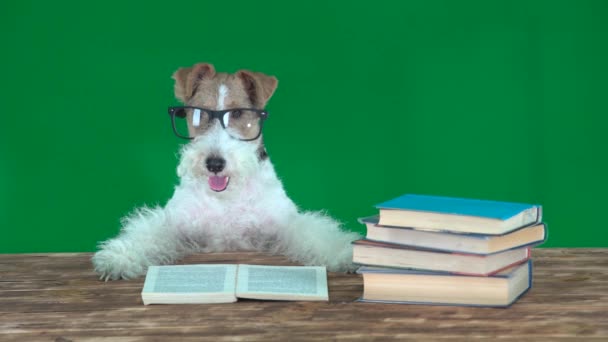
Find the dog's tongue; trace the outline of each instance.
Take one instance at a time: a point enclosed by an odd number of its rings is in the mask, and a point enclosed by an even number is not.
[[[209,185],[211,189],[218,192],[221,191],[225,190],[228,184],[229,177],[227,176],[210,176],[208,180]]]

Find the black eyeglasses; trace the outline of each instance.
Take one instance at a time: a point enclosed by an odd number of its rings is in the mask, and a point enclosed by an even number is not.
[[[268,118],[268,111],[249,108],[237,108],[222,110],[213,110],[189,106],[176,106],[167,108],[171,119],[174,133],[179,137],[185,139],[193,139],[197,136],[202,134],[212,125],[213,119],[217,118],[228,134],[233,138],[245,141],[249,141],[257,139],[261,134],[263,123]]]

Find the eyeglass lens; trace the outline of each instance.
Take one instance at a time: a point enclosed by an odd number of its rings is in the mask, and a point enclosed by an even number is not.
[[[261,118],[259,113],[255,111],[244,109],[236,109],[228,111],[222,115],[220,119],[228,134],[235,138],[243,140],[255,139],[259,134],[261,127]],[[177,110],[173,116],[173,124],[178,135],[187,138],[192,138],[205,132],[215,123],[207,111],[196,108],[183,108]]]

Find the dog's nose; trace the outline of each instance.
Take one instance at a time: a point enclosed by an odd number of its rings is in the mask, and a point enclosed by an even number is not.
[[[207,169],[211,172],[217,173],[221,172],[224,168],[226,163],[224,159],[220,157],[208,157],[206,160],[206,165]]]

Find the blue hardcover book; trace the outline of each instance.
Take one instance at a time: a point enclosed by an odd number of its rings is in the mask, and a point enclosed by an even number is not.
[[[489,307],[508,307],[524,295],[532,286],[532,264],[530,260],[522,264],[516,265],[497,274],[491,276],[483,277],[425,271],[372,267],[362,267],[356,272],[363,275],[364,289],[363,296],[358,300],[364,302],[437,305],[478,306]]]
[[[378,224],[379,216],[359,218],[360,223],[365,224],[367,228],[366,239],[409,247],[451,252],[487,255],[526,246],[530,247],[540,245],[547,239],[547,231],[545,223],[534,223],[501,235],[490,235],[466,233],[459,233],[440,231],[419,230],[407,227],[382,226]]]
[[[540,205],[484,200],[433,196],[406,194],[375,206],[380,210],[380,217],[379,224],[383,226],[410,227],[418,229],[492,235],[500,235],[542,220],[542,209]]]

